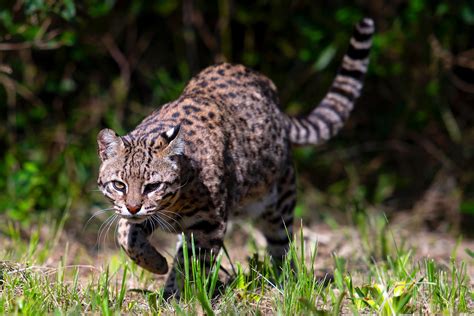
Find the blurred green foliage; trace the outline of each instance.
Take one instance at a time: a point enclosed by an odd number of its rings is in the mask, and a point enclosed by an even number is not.
[[[274,80],[280,90],[282,106],[289,114],[306,113],[322,98],[334,76],[349,39],[353,24],[365,14],[374,18],[377,28],[370,68],[363,95],[342,134],[321,148],[298,148],[295,154],[300,172],[300,184],[303,195],[313,187],[326,192],[318,201],[326,208],[342,208],[349,201],[379,204],[383,202],[405,208],[415,202],[439,169],[447,169],[455,175],[464,200],[464,209],[469,209],[474,199],[473,163],[474,147],[473,74],[471,46],[474,41],[474,7],[471,1],[444,2],[419,0],[389,2],[377,0],[349,4],[338,1],[315,2],[310,0],[288,1],[204,1],[24,0],[10,1],[0,0],[0,112],[0,213],[26,223],[31,213],[46,210],[62,213],[68,205],[79,211],[102,200],[94,191],[98,163],[95,146],[96,133],[103,127],[110,127],[123,134],[159,105],[176,98],[192,75],[210,64],[224,60],[247,65],[264,73]]]

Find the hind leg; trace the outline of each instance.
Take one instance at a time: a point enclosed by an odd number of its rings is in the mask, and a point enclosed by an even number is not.
[[[270,205],[259,220],[257,225],[265,237],[268,245],[268,251],[275,263],[280,264],[289,250],[289,244],[293,237],[293,212],[296,202],[296,188],[294,167],[290,166],[280,181],[277,185],[277,198],[274,204]]]

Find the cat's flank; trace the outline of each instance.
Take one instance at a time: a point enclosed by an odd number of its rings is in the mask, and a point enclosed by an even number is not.
[[[98,184],[103,194],[113,202],[115,211],[119,216],[118,241],[130,258],[143,268],[157,274],[168,273],[167,260],[149,243],[148,238],[156,227],[175,233],[183,233],[189,238],[192,234],[204,264],[210,265],[210,253],[217,254],[223,244],[228,221],[234,218],[250,218],[266,237],[269,253],[275,261],[280,261],[288,249],[293,230],[293,211],[296,199],[295,176],[291,150],[293,144],[316,145],[329,139],[341,129],[362,89],[362,80],[368,66],[368,59],[374,27],[371,19],[365,18],[356,25],[347,54],[343,58],[342,65],[326,96],[310,114],[301,118],[289,117],[280,110],[276,87],[268,78],[241,65],[221,64],[207,68],[192,79],[177,100],[164,105],[142,121],[133,131],[122,137],[108,128],[98,134],[98,151],[101,161]],[[165,288],[165,295],[179,295],[181,285],[177,281],[178,266],[183,262],[183,249],[179,246]]]

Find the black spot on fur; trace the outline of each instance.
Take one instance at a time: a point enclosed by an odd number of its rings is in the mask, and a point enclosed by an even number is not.
[[[187,119],[183,119],[182,122],[182,124],[190,126],[193,125],[193,122]]]
[[[188,114],[192,112],[197,112],[201,111],[201,109],[195,106],[191,105],[184,105],[183,108],[186,112]]]

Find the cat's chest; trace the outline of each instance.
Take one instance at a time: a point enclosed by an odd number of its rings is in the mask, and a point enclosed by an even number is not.
[[[261,215],[267,210],[274,207],[277,201],[277,190],[275,185],[271,189],[264,194],[243,199],[240,203],[231,210],[230,217],[235,219],[242,218],[257,218]]]

